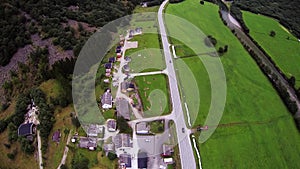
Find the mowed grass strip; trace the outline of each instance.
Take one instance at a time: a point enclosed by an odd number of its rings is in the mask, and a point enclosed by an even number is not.
[[[167,77],[164,75],[159,74],[159,75],[138,76],[134,78],[134,82],[135,82],[138,88],[139,95],[141,99],[143,106],[144,113],[144,117],[152,117],[169,114],[171,110],[170,103]]]
[[[200,5],[198,0],[188,0],[177,4],[169,4],[166,12],[172,14],[176,15],[188,20],[202,30],[205,34],[210,35],[216,38],[220,46],[225,45],[229,46],[228,52],[221,57],[226,75],[227,87],[227,98],[224,112],[220,124],[213,135],[205,143],[200,144],[202,167],[205,168],[300,168],[300,164],[298,163],[300,147],[300,137],[292,118],[286,108],[266,77],[262,73],[256,64],[238,41],[220,19],[217,6],[206,2],[205,5]],[[205,69],[201,63],[200,59],[196,57],[183,59],[193,73],[199,87],[200,99],[200,110],[195,125],[203,124],[207,116],[208,106],[202,106],[204,100],[209,100],[210,90],[207,80],[208,75],[203,78],[202,74],[205,74]],[[187,95],[191,98],[187,105],[193,105],[192,101],[199,98],[192,99],[193,95]],[[184,91],[190,90],[188,86],[184,85]],[[171,21],[167,21],[167,26],[170,24],[177,24]],[[208,101],[203,104],[207,104]]]
[[[250,30],[250,34],[258,43],[272,58],[278,67],[289,77],[294,76],[296,79],[296,86],[300,88],[300,65],[299,67],[300,59],[300,43],[297,38],[287,31],[287,29],[282,26],[278,21],[269,17],[252,13],[251,12],[243,11],[243,18],[247,26]],[[271,31],[275,31],[276,35],[273,37],[269,36]]]
[[[129,64],[132,73],[147,72],[155,70],[163,70],[165,67],[164,57],[161,50],[160,51],[160,47],[157,34],[153,34],[145,33],[147,34],[138,35],[133,37],[130,41],[137,41],[138,43],[138,48],[134,48],[126,50],[126,56],[130,56],[131,57],[131,61]]]

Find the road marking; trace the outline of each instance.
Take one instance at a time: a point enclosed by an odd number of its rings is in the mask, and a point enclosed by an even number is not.
[[[172,50],[173,56],[176,60],[177,57],[175,49],[175,47],[176,46],[172,45]]]
[[[185,103],[185,107],[187,112],[186,112],[188,120],[188,121],[190,128],[192,126],[191,123],[189,112],[186,101]]]
[[[194,135],[192,135],[193,145],[196,151],[197,157],[198,155],[199,168],[202,169],[202,167],[200,153],[197,147],[196,140]]]

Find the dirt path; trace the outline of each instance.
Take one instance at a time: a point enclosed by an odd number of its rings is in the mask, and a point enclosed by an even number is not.
[[[72,134],[71,135],[72,131],[73,130],[70,130],[67,140],[67,141],[64,152],[61,162],[58,167],[57,169],[61,169],[59,168],[64,164],[65,164],[69,149],[67,145],[69,144]]]

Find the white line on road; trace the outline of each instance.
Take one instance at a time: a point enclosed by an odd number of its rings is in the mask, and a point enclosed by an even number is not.
[[[194,135],[192,135],[193,145],[196,151],[196,152],[198,159],[199,164],[199,168],[202,169],[202,167],[200,153],[197,147],[196,140]]]
[[[190,128],[192,126],[191,123],[189,111],[187,105],[186,101],[185,104],[184,102],[185,106],[188,122]]]

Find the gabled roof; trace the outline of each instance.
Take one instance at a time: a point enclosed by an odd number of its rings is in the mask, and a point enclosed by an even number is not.
[[[115,62],[115,57],[110,57],[108,61],[111,63]]]
[[[120,133],[122,134],[118,134],[114,137],[113,141],[115,145],[116,148],[127,147],[133,147],[132,143],[131,142],[131,136],[128,134]]]
[[[106,69],[111,69],[112,68],[112,64],[110,63],[106,63],[105,66]]]
[[[147,168],[147,164],[148,160],[147,153],[144,152],[140,152],[138,155],[138,168]]]
[[[117,116],[123,116],[125,119],[130,120],[130,113],[129,104],[127,100],[123,98],[118,98],[120,99],[116,100]]]
[[[116,129],[116,120],[112,119],[107,121],[107,125],[108,131],[115,131]]]
[[[21,124],[18,129],[18,135],[21,136],[25,136],[32,135],[33,133],[33,125],[35,124],[31,123],[24,123],[26,124]]]
[[[55,131],[52,137],[52,140],[56,142],[59,142],[61,137],[60,130],[56,130],[58,131]]]
[[[106,104],[108,105],[112,105],[112,96],[110,92],[110,90],[107,90],[102,96],[101,100],[102,106]]]

